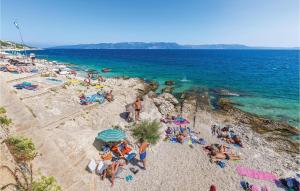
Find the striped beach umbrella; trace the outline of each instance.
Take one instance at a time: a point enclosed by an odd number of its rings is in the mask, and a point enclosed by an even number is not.
[[[123,140],[126,136],[124,131],[117,129],[109,129],[99,132],[96,138],[96,139],[101,140],[105,142],[115,142]]]

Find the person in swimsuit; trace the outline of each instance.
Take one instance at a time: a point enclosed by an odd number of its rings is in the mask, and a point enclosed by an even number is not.
[[[106,178],[110,179],[111,183],[111,187],[112,186],[114,185],[115,177],[116,172],[117,174],[118,169],[120,166],[121,165],[117,162],[113,162],[112,164],[107,167],[104,171],[102,176],[101,177],[102,181],[104,179],[102,178]]]
[[[140,112],[142,107],[140,98],[137,98],[135,102],[133,104],[135,111],[135,120],[138,121],[140,120]]]
[[[112,90],[109,90],[111,91],[107,93],[105,97],[106,97],[107,101],[112,102],[110,101],[114,101],[113,100]]]
[[[100,86],[101,82],[105,82],[105,80],[100,74],[98,77],[98,83]]]
[[[150,144],[147,142],[142,138],[141,138],[139,142],[140,142],[139,146],[139,150],[140,160],[143,164],[143,167],[145,171],[146,169],[146,151]]]

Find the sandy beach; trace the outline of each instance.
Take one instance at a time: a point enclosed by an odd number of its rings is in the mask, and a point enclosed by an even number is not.
[[[1,88],[0,105],[6,109],[8,117],[12,118],[13,124],[9,128],[9,132],[1,130],[1,143],[8,135],[17,134],[32,138],[39,155],[34,159],[33,164],[34,169],[46,175],[55,177],[64,190],[70,191],[97,190],[130,190],[134,191],[147,190],[151,191],[166,190],[196,190],[207,191],[213,183],[220,191],[234,191],[243,190],[240,185],[240,181],[245,180],[252,184],[267,185],[273,190],[284,190],[271,181],[261,180],[241,176],[236,172],[237,165],[263,171],[271,172],[279,178],[294,177],[299,170],[299,149],[292,147],[298,144],[287,141],[284,147],[294,149],[286,151],[278,151],[270,139],[274,134],[264,134],[254,130],[249,124],[243,123],[234,115],[224,110],[218,111],[210,109],[209,105],[205,105],[205,101],[201,102],[203,107],[199,107],[193,100],[185,100],[181,106],[172,103],[177,99],[170,94],[153,96],[153,92],[148,92],[146,83],[140,79],[134,78],[125,79],[121,78],[108,78],[102,83],[104,91],[113,90],[114,99],[112,102],[96,103],[86,106],[80,105],[79,95],[83,93],[87,94],[99,91],[95,86],[82,86],[79,81],[83,81],[83,77],[76,77],[72,80],[63,75],[57,75],[58,83],[54,83],[41,76],[40,72],[50,70],[56,66],[49,66],[42,63],[36,64],[39,69],[38,73],[27,73],[17,74],[0,71],[0,82]],[[95,138],[98,132],[114,126],[120,126],[125,132],[134,149],[138,149],[128,127],[130,125],[121,115],[126,111],[125,106],[132,103],[138,95],[143,95],[143,109],[141,115],[141,120],[160,120],[166,110],[175,115],[182,111],[182,115],[190,121],[189,127],[196,132],[201,132],[196,136],[205,140],[207,145],[216,143],[225,144],[222,140],[211,134],[211,126],[217,124],[222,126],[231,125],[243,141],[243,148],[230,145],[231,149],[242,158],[237,161],[227,161],[224,169],[215,164],[210,162],[208,155],[202,148],[206,145],[173,143],[169,141],[163,141],[168,124],[161,123],[161,139],[158,144],[150,146],[147,161],[148,166],[146,170],[139,169],[138,173],[134,175],[130,172],[128,168],[135,165],[131,164],[120,174],[121,178],[117,178],[113,188],[107,179],[101,180],[99,175],[87,171],[86,167],[91,159],[100,160],[99,147]],[[13,166],[15,162],[5,144],[1,144],[0,163]],[[16,90],[13,86],[24,81],[39,85],[35,91],[23,90]],[[2,186],[10,181],[9,175],[0,170],[0,177],[4,177],[0,182]],[[129,182],[122,179],[129,174],[133,175],[133,180]],[[0,65],[6,65],[5,60]]]

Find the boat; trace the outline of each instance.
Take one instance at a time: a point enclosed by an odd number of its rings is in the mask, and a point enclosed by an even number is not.
[[[103,68],[101,71],[105,73],[110,72],[111,72],[111,69],[109,68]]]

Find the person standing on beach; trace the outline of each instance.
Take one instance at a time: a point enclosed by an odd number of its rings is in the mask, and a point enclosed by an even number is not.
[[[146,151],[150,144],[147,142],[142,138],[138,141],[140,142],[139,146],[139,150],[140,160],[143,164],[143,169],[146,170]]]
[[[135,120],[138,121],[140,120],[140,114],[142,107],[142,106],[140,98],[137,98],[135,102],[133,104],[135,111]]]

